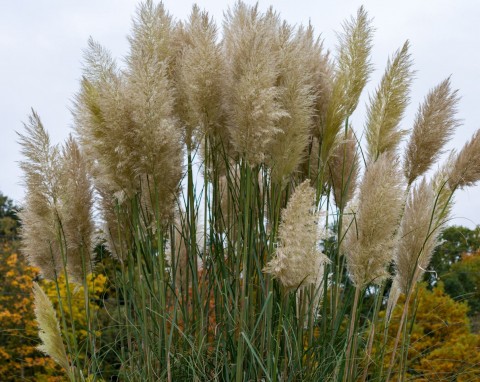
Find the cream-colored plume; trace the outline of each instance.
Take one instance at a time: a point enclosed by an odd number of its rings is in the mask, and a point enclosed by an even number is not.
[[[70,380],[74,382],[73,373],[73,369],[69,362],[63,341],[59,323],[55,311],[51,302],[40,286],[34,282],[33,285],[35,312],[36,320],[40,329],[39,334],[42,344],[37,347],[40,351],[53,358],[56,363],[66,370]]]
[[[258,9],[258,5],[249,6],[239,0],[233,8],[227,11],[224,26],[223,52],[226,60],[225,87],[225,105],[228,115],[228,127],[233,147],[240,156],[245,158],[248,164],[252,166],[262,163],[269,144],[275,139],[280,130],[276,125],[279,119],[288,115],[282,107],[278,100],[281,95],[281,89],[276,86],[279,71],[278,62],[278,54],[275,50],[275,44],[278,37],[279,18],[271,9],[263,15]]]
[[[24,183],[26,187],[26,195],[24,207],[19,214],[22,223],[21,234],[23,249],[31,265],[39,268],[46,279],[54,280],[62,272],[64,264],[60,249],[61,233],[58,208],[59,204],[59,182],[60,154],[57,146],[51,146],[49,136],[43,126],[37,113],[33,111],[25,127],[26,133],[20,135],[21,152],[25,159],[19,163],[24,175]]]
[[[127,101],[125,93],[125,82],[120,71],[108,52],[97,43],[90,39],[88,49],[85,53],[84,60],[83,77],[80,91],[75,100],[74,115],[76,133],[83,151],[92,168],[91,169],[95,179],[95,183],[101,182],[106,187],[117,192],[121,191],[127,195],[132,196],[136,191],[134,165],[137,159],[137,155],[132,148],[133,136],[131,109]]]
[[[399,281],[398,277],[395,277],[392,282],[387,303],[386,311],[385,316],[387,323],[391,321],[390,320],[392,316],[393,311],[395,308],[399,298],[401,294],[401,290],[399,285]]]
[[[123,195],[125,200],[139,194],[142,204],[147,210],[147,220],[170,219],[182,172],[183,151],[182,146],[182,135],[174,116],[174,91],[171,79],[172,65],[170,55],[174,53],[173,42],[173,22],[161,4],[154,6],[151,0],[140,6],[134,23],[133,34],[129,39],[131,47],[125,72],[118,70],[110,55],[100,46],[91,40],[85,58],[84,78],[81,91],[76,100],[75,119],[77,131],[82,148],[92,164],[92,171],[97,187],[116,195]]]
[[[191,147],[189,141],[194,132],[198,128],[200,142],[204,134],[221,138],[224,145],[226,145],[227,136],[223,121],[224,117],[222,106],[223,85],[225,65],[221,49],[217,42],[217,28],[214,22],[206,12],[201,12],[198,6],[194,4],[188,23],[183,27],[182,34],[183,42],[177,64],[176,71],[177,107],[179,115],[187,130],[186,135],[187,147]]]
[[[335,79],[332,87],[332,91],[326,111],[323,125],[320,132],[322,151],[321,157],[322,163],[326,163],[335,144],[336,138],[345,121],[353,112],[356,108],[362,91],[370,75],[372,68],[370,61],[370,53],[372,45],[372,30],[370,21],[366,12],[362,6],[358,11],[356,18],[352,18],[349,22],[345,22],[343,28],[344,30],[340,37],[337,59],[336,58]]]
[[[442,212],[444,206],[442,200],[436,192],[434,183],[428,183],[424,180],[414,187],[411,193],[408,197],[399,231],[399,240],[396,247],[394,260],[396,269],[395,281],[402,293],[407,293],[409,289],[418,282],[428,266],[434,250],[438,242],[438,238],[448,215]]]
[[[131,49],[127,61],[128,65],[126,83],[127,100],[132,110],[132,151],[136,156],[135,173],[141,195],[142,203],[150,209],[156,220],[164,221],[170,219],[173,215],[174,200],[178,192],[182,171],[183,152],[181,131],[174,115],[174,90],[169,71],[170,55],[173,54],[172,41],[173,28],[171,16],[165,11],[163,4],[153,5],[150,0],[140,6],[137,17],[134,23],[133,34],[130,38]]]
[[[450,78],[449,77],[429,92],[424,101],[420,106],[416,115],[413,131],[410,137],[405,154],[404,167],[404,171],[408,184],[412,184],[417,178],[425,173],[439,157],[442,153],[442,149],[445,144],[452,135],[459,124],[459,120],[455,118],[459,99],[456,90],[451,90]]]
[[[22,221],[21,233],[24,250],[31,264],[40,268],[44,277],[54,281],[65,269],[73,282],[82,283],[85,275],[91,272],[93,259],[92,239],[94,228],[92,217],[93,198],[90,180],[87,174],[87,165],[74,140],[70,137],[61,154],[57,146],[51,146],[48,134],[45,130],[37,114],[33,112],[26,127],[26,135],[20,135],[23,154],[25,158],[21,163],[27,190],[25,204],[20,214]]]
[[[312,135],[319,140],[326,124],[326,116],[332,95],[334,79],[335,79],[335,67],[330,57],[330,52],[324,49],[322,40],[318,37],[312,47],[310,58],[306,64],[305,69],[311,73],[313,87],[315,94],[315,110],[313,118]],[[309,26],[306,30],[307,34],[313,34],[313,27],[309,25]]]
[[[387,151],[395,153],[401,138],[405,135],[406,131],[400,129],[399,125],[409,101],[409,93],[411,84],[413,77],[413,73],[411,69],[412,61],[408,51],[409,45],[408,40],[399,51],[397,51],[392,59],[388,61],[386,69],[379,86],[376,91],[374,96],[370,98],[370,103],[367,112],[367,119],[366,132],[368,156],[370,161],[375,161],[379,155]]]
[[[357,142],[351,126],[346,133],[346,137],[336,146],[331,155],[328,162],[328,180],[333,189],[333,193],[336,205],[339,209],[343,209],[346,205],[353,197],[357,185],[357,181],[359,170],[359,155],[357,151]]]
[[[319,61],[319,48],[313,37],[313,30],[300,28],[295,33],[292,27],[284,23],[280,30],[278,42],[278,62],[279,72],[277,84],[282,90],[279,96],[279,102],[287,114],[278,120],[277,126],[280,130],[275,139],[271,141],[268,158],[268,163],[272,170],[271,176],[273,181],[279,184],[285,184],[304,158],[304,154],[308,143],[314,111],[315,92],[312,86],[313,74],[313,69],[308,70],[311,62]]]
[[[67,271],[70,278],[77,283],[83,283],[85,276],[92,272],[94,257],[94,249],[93,238],[95,229],[92,216],[93,204],[93,192],[91,182],[87,170],[87,164],[75,140],[71,136],[67,141],[62,151],[61,166],[59,170],[60,178],[60,184],[59,197],[61,202],[59,209],[62,231],[65,239],[67,260]]]
[[[73,112],[76,131],[81,148],[90,166],[89,170],[94,178],[95,188],[100,197],[100,208],[102,215],[102,231],[107,247],[112,255],[119,260],[125,259],[128,239],[131,235],[121,211],[123,202],[138,191],[135,166],[137,156],[134,145],[132,111],[127,100],[124,73],[120,71],[109,53],[99,44],[89,38],[88,47],[84,56],[83,78],[80,91],[75,100],[75,108]]]
[[[466,143],[453,162],[451,170],[449,174],[449,180],[448,180],[450,189],[454,190],[475,185],[480,179],[480,130],[477,130],[469,142]]]
[[[163,77],[164,65],[174,64],[169,61],[175,46],[174,35],[174,29],[175,23],[172,19],[171,15],[167,12],[162,2],[155,5],[152,0],[147,0],[144,2],[140,3],[137,9],[136,16],[133,21],[133,33],[128,39],[130,43],[130,53],[127,59],[129,69],[133,71],[133,76],[140,76],[144,75],[154,81],[153,77],[159,77],[156,79],[161,81]],[[142,68],[142,64],[149,64]]]
[[[343,247],[347,262],[348,275],[356,287],[362,288],[371,283],[380,283],[388,274],[386,268],[392,259],[394,247],[396,243],[396,232],[402,204],[404,189],[401,173],[398,168],[398,160],[390,154],[386,153],[380,155],[377,161],[370,164],[365,173],[359,188],[359,193],[357,203],[357,210],[346,234]]]
[[[422,181],[412,190],[407,200],[399,231],[399,242],[395,254],[396,273],[394,282],[400,292],[406,293],[412,289],[421,278],[428,266],[439,237],[449,217],[453,203],[453,191],[449,186],[449,175],[453,161],[453,156],[450,156],[445,163],[434,175],[430,182]]]
[[[315,191],[309,184],[309,180],[306,180],[296,188],[289,200],[286,208],[282,212],[281,220],[278,232],[278,245],[274,256],[263,270],[278,279],[285,288],[294,289],[317,283],[319,278],[319,272],[323,272],[323,266],[329,259],[319,250],[318,243],[319,239],[318,220],[318,215],[315,211]]]

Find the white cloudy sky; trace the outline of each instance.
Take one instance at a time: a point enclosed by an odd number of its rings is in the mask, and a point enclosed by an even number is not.
[[[132,0],[18,0],[0,2],[0,126],[1,132],[0,191],[21,203],[23,195],[18,164],[20,157],[15,131],[21,131],[31,107],[38,111],[54,142],[61,142],[71,130],[72,121],[69,110],[73,94],[78,90],[82,52],[90,35],[110,49],[113,55],[121,59],[128,51],[126,39],[137,2]],[[366,95],[373,90],[381,75],[387,58],[409,38],[418,78],[413,85],[412,101],[403,124],[407,128],[411,126],[416,109],[428,90],[446,77],[452,75],[453,87],[460,89],[461,99],[459,113],[464,122],[448,147],[459,148],[480,126],[480,35],[477,31],[480,18],[480,2],[476,0],[408,0],[398,1],[374,0],[357,1],[349,0],[277,0],[259,1],[262,10],[271,4],[291,23],[299,24],[311,22],[318,33],[322,33],[326,47],[335,47],[335,31],[340,30],[341,21],[355,13],[362,3],[374,20],[375,32],[373,58],[376,70],[353,120],[357,128],[362,126]],[[456,193],[455,223],[470,226],[480,224],[480,186]],[[234,1],[198,0],[198,5],[208,10],[220,24],[224,11]],[[184,0],[164,0],[165,7],[178,19],[186,18],[193,2]]]

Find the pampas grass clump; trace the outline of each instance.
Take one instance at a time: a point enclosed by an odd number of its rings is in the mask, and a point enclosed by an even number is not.
[[[335,52],[328,52],[312,27],[292,26],[271,8],[265,11],[240,1],[226,11],[221,30],[208,14],[195,5],[187,21],[177,21],[162,5],[149,0],[138,7],[125,60],[117,62],[103,46],[90,38],[84,57],[83,74],[73,105],[74,133],[63,146],[53,145],[37,114],[33,112],[20,137],[26,197],[21,215],[23,249],[32,264],[39,267],[42,277],[56,281],[64,274],[68,291],[59,299],[60,321],[38,285],[34,288],[37,319],[41,330],[42,348],[76,380],[169,381],[330,381],[403,380],[410,360],[408,351],[409,331],[414,325],[407,309],[452,211],[454,190],[474,185],[480,178],[480,132],[476,133],[460,152],[452,152],[431,178],[427,174],[441,158],[445,144],[459,124],[456,112],[460,98],[449,77],[431,90],[419,108],[411,131],[401,126],[415,71],[408,41],[389,59],[381,82],[369,99],[364,133],[352,128],[350,120],[372,71],[373,25],[364,7],[344,23]],[[107,269],[110,288],[102,301],[93,301],[101,307],[105,323],[89,309],[89,290],[85,287],[86,340],[77,341],[75,325],[69,323],[76,284],[85,284],[87,275]],[[387,333],[395,305],[403,292],[406,299],[393,348],[386,349],[381,333]],[[400,152],[402,140],[408,136],[405,152]]]

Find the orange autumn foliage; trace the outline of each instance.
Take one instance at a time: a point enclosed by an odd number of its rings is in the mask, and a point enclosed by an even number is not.
[[[0,303],[0,381],[6,382],[22,380],[28,381],[57,382],[64,380],[63,374],[53,360],[36,349],[39,342],[37,325],[35,319],[33,307],[32,283],[38,272],[35,268],[28,266],[23,257],[14,252],[10,243],[2,243],[0,247]]]
[[[14,251],[10,243],[3,243],[0,249],[0,284],[2,288],[0,292],[0,352],[0,382],[11,382],[21,380],[43,382],[58,382],[66,380],[64,372],[52,359],[36,349],[39,342],[37,323],[35,319],[33,295],[32,291],[33,281],[37,279],[39,273],[37,269],[28,265],[25,259]],[[72,304],[72,313],[65,311],[67,324],[73,320],[77,329],[76,334],[76,340],[80,343],[86,339],[87,331],[83,287],[78,287],[73,295]],[[104,289],[107,279],[103,274],[88,278],[89,294],[91,301],[98,301]],[[57,315],[59,318],[57,290],[54,283],[44,281],[40,284],[57,309]],[[62,298],[66,293],[66,285],[64,279],[60,276],[58,285]],[[90,311],[94,314],[101,308],[96,304],[90,303]]]
[[[457,302],[444,293],[443,285],[441,284],[429,292],[424,285],[419,286],[416,303],[413,298],[409,307],[410,319],[415,312],[415,321],[412,327],[409,341],[407,365],[407,380],[419,382],[448,381],[466,382],[480,380],[480,336],[471,332],[470,323],[467,316],[468,308],[467,303]],[[394,311],[388,332],[387,347],[387,355],[384,359],[385,363],[390,360],[390,354],[398,328],[398,324],[402,313],[404,299],[401,299]],[[397,380],[398,374],[393,377],[393,381]],[[398,373],[398,363],[395,371]],[[408,323],[410,329],[411,318]]]

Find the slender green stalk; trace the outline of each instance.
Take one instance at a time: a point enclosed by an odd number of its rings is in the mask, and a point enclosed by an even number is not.
[[[355,293],[350,321],[349,331],[348,334],[346,355],[345,362],[345,369],[343,379],[344,382],[352,379],[353,372],[355,365],[355,346],[353,346],[355,330],[356,326],[358,306],[361,292],[360,286],[355,288]]]
[[[403,331],[403,326],[404,328],[406,318],[408,314],[408,308],[409,304],[414,288],[410,288],[407,294],[399,324],[392,352],[390,359],[389,366],[385,380],[388,382],[390,378],[395,362],[396,357],[396,351],[398,347]]]

